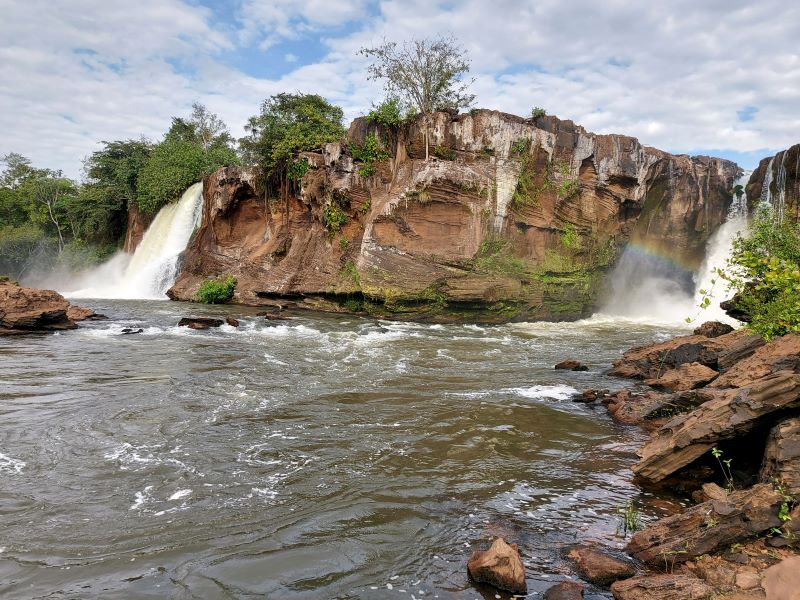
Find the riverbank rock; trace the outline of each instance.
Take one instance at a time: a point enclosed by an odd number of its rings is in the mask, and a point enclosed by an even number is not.
[[[71,321],[77,322],[87,320],[108,320],[107,316],[97,313],[92,309],[78,306],[70,305],[67,310],[67,316]]]
[[[509,545],[501,538],[497,538],[487,550],[474,552],[468,562],[468,574],[475,581],[489,584],[499,589],[515,593],[527,593],[524,568],[516,544]]]
[[[713,338],[730,333],[735,330],[732,326],[718,321],[708,321],[693,330],[693,334]]]
[[[205,330],[214,327],[220,327],[223,323],[223,319],[198,317],[191,317],[187,318],[181,318],[177,325],[180,327],[186,327],[197,330]]]
[[[760,481],[765,482],[780,482],[786,494],[800,498],[800,417],[794,417],[782,421],[772,428],[768,437],[764,457],[764,462],[760,474]]]
[[[554,370],[586,371],[590,369],[579,361],[570,359],[560,362],[554,366]]]
[[[800,335],[793,333],[775,339],[755,350],[752,355],[736,363],[708,386],[714,388],[732,388],[745,386],[760,378],[782,370],[800,372]]]
[[[682,391],[691,390],[705,385],[717,378],[719,374],[717,371],[697,362],[683,364],[673,369],[668,370],[659,377],[654,379],[645,379],[644,383],[650,386],[675,392]]]
[[[614,362],[611,374],[623,377],[639,379],[658,379],[667,371],[688,363],[698,363],[715,370],[724,372],[739,361],[753,354],[755,350],[764,344],[763,338],[743,330],[739,330],[713,338],[709,338],[702,335],[680,336],[667,341],[631,349],[623,354],[622,358]]]
[[[763,582],[767,600],[800,600],[800,557],[792,557],[782,561],[778,564],[767,569],[764,575]]]
[[[758,484],[750,488],[729,493],[724,499],[710,500],[689,508],[681,513],[663,518],[634,534],[627,546],[627,551],[635,558],[652,566],[670,565],[680,563],[780,525],[778,511],[784,497],[768,484]]]
[[[544,600],[583,600],[584,596],[584,587],[581,583],[570,581],[563,581],[549,588],[544,594]]]
[[[617,580],[632,577],[636,572],[636,568],[632,563],[615,558],[601,551],[588,547],[577,546],[571,549],[567,556],[575,563],[577,570],[583,579],[591,583],[602,586],[606,586]]]
[[[225,321],[227,325],[234,327],[239,327],[240,323],[239,320],[232,317],[226,317]]]
[[[689,574],[666,574],[660,575],[644,576],[618,581],[611,585],[611,590],[616,600],[706,600],[712,597],[713,589],[697,577]]]
[[[22,287],[15,283],[7,281],[0,281],[0,334],[9,335],[42,331],[59,331],[77,328],[76,324],[68,315],[69,309],[93,312],[88,309],[81,309],[72,306],[63,296],[52,290]]]
[[[800,407],[800,375],[785,370],[758,380],[743,388],[730,390],[711,390],[707,388],[703,392],[717,395],[688,414],[676,416],[656,431],[650,441],[639,450],[640,461],[632,468],[638,476],[653,482],[659,481],[708,452],[719,441],[736,437],[761,424],[775,412]]]

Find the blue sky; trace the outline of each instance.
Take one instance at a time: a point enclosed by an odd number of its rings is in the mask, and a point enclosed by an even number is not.
[[[70,176],[79,177],[83,158],[98,147],[98,141],[144,136],[158,140],[174,115],[187,115],[193,102],[200,101],[225,120],[236,137],[264,99],[281,91],[317,92],[343,107],[348,120],[362,113],[383,95],[379,84],[365,80],[365,61],[355,53],[360,46],[451,33],[465,46],[471,58],[477,106],[526,115],[536,105],[598,133],[623,133],[668,151],[723,156],[751,169],[761,158],[800,141],[800,5],[770,0],[756,3],[731,0],[628,2],[484,0],[223,0],[118,0],[0,1],[4,17],[0,25],[0,123],[0,155],[13,151],[29,156],[37,165],[63,169]]]

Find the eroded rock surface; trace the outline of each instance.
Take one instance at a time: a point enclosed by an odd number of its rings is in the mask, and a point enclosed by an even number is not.
[[[768,437],[760,479],[764,482],[772,482],[783,487],[786,494],[796,497],[800,497],[800,417],[793,417],[782,421],[773,427]]]
[[[706,600],[712,597],[713,589],[697,577],[689,574],[665,574],[660,575],[636,577],[615,582],[611,587],[614,598],[618,600]]]
[[[422,130],[418,123],[401,132],[388,132],[358,118],[349,129],[348,143],[362,144],[367,135],[377,135],[390,155],[368,176],[343,143],[328,144],[323,151],[303,154],[310,166],[299,191],[276,196],[261,189],[253,172],[232,168],[221,169],[204,180],[204,221],[186,251],[181,272],[169,296],[189,300],[206,277],[229,273],[237,277],[236,299],[251,305],[290,299],[306,307],[355,312],[368,304],[373,314],[441,320],[468,319],[492,322],[522,319],[565,320],[588,315],[596,308],[605,276],[621,247],[631,239],[663,249],[685,264],[700,265],[708,236],[724,221],[738,167],[728,161],[703,157],[676,156],[650,148],[627,136],[591,134],[573,123],[552,117],[530,120],[494,111],[478,110],[465,115],[434,114],[431,129],[432,157],[426,162]],[[325,226],[325,213],[335,208],[347,218],[341,228]]]
[[[603,586],[608,585],[617,580],[632,577],[636,572],[635,566],[630,562],[613,557],[606,553],[590,547],[575,547],[569,551],[568,556],[575,564],[580,575],[588,582]]]
[[[94,311],[71,306],[69,302],[58,293],[52,290],[23,287],[8,281],[0,281],[0,334],[8,335],[40,331],[57,331],[77,328],[76,323],[69,317],[68,312],[72,310],[74,315],[79,317],[87,312],[94,315]]]
[[[583,600],[584,596],[584,586],[578,582],[568,581],[563,581],[549,588],[544,595],[544,600]]]
[[[717,371],[697,362],[682,364],[676,368],[667,370],[658,378],[645,379],[644,383],[650,386],[675,392],[691,390],[703,386],[712,381],[720,374]]]

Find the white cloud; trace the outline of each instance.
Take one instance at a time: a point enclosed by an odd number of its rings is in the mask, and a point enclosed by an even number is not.
[[[362,112],[381,96],[380,84],[365,81],[364,59],[355,55],[359,47],[389,39],[398,40],[450,32],[462,41],[472,57],[477,105],[527,115],[534,104],[598,132],[615,132],[638,136],[644,143],[675,151],[718,149],[742,151],[782,148],[800,141],[800,53],[800,6],[769,0],[757,4],[736,0],[627,2],[483,0],[384,0],[376,5],[363,0],[243,1],[229,22],[188,0],[93,1],[87,0],[1,2],[3,18],[0,22],[0,154],[15,151],[30,156],[36,164],[78,174],[81,159],[105,140],[162,135],[173,115],[185,114],[196,99],[227,120],[235,136],[266,96],[283,91],[317,92],[344,107],[348,119]],[[291,40],[292,53],[267,51],[263,57],[293,70],[276,79],[257,78],[229,65],[230,59],[244,46],[266,48]],[[316,62],[306,65],[296,44],[310,43],[318,53],[320,41],[325,55]],[[751,106],[751,120],[740,121],[738,112]]]

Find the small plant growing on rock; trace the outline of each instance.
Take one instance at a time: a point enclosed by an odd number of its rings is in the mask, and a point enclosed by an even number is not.
[[[444,160],[451,161],[456,158],[456,152],[452,149],[448,147],[440,145],[435,145],[431,151],[431,154],[437,158]]]
[[[338,233],[349,220],[345,212],[336,204],[330,204],[323,210],[323,224],[330,234]]]
[[[339,244],[340,248],[343,252],[347,250],[349,246],[350,243],[348,238],[344,237],[343,237],[339,239]]]
[[[543,117],[547,114],[545,109],[541,107],[534,107],[532,110],[532,118],[535,119]]]
[[[372,133],[366,136],[363,146],[353,143],[349,145],[349,150],[354,160],[359,161],[363,164],[358,169],[359,176],[363,177],[368,177],[374,174],[375,170],[375,164],[387,159],[389,155],[381,145],[376,135]]]
[[[516,141],[511,145],[511,152],[512,156],[520,157],[527,153],[530,148],[531,144],[531,140],[528,138],[523,138]]]
[[[726,481],[726,488],[729,492],[735,490],[734,482],[731,470],[731,459],[722,459],[723,452],[716,447],[713,447],[711,451],[712,455],[717,461],[721,469],[723,475]]]
[[[221,304],[232,300],[237,282],[236,278],[232,276],[219,277],[207,279],[201,284],[196,294],[196,298],[199,302],[207,304]]]
[[[571,223],[567,223],[563,229],[560,237],[562,245],[570,249],[576,249],[580,247],[580,237],[575,228]]]

